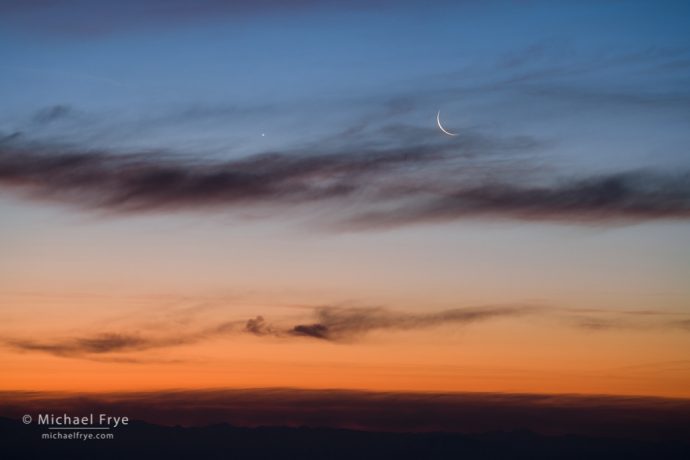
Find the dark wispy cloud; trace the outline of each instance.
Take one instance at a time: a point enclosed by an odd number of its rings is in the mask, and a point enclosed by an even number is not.
[[[376,330],[413,330],[448,325],[460,326],[475,322],[529,313],[536,308],[521,306],[490,306],[461,308],[429,313],[404,313],[381,308],[353,307],[321,307],[313,310],[310,320],[305,322],[292,322],[283,319],[270,323],[260,316],[244,321],[240,320],[228,321],[212,325],[193,331],[169,330],[169,325],[161,324],[159,329],[165,331],[154,336],[137,333],[117,333],[107,332],[77,337],[56,338],[51,340],[4,338],[4,344],[13,349],[26,352],[40,352],[65,357],[81,357],[92,358],[102,355],[124,353],[192,344],[220,336],[231,336],[244,333],[259,336],[268,336],[282,338],[292,338],[305,337],[337,342],[345,342],[360,338],[367,333]]]
[[[590,332],[601,332],[621,330],[647,331],[652,330],[690,330],[690,324],[686,314],[676,312],[626,311],[575,309],[514,304],[457,308],[430,312],[408,312],[380,307],[358,307],[326,306],[313,308],[307,316],[300,319],[280,317],[269,320],[261,315],[246,320],[236,319],[208,324],[194,328],[182,328],[177,324],[162,321],[155,324],[156,334],[140,332],[130,324],[128,332],[104,332],[68,337],[58,337],[41,339],[8,337],[0,338],[0,343],[16,351],[45,353],[57,356],[103,361],[140,362],[139,351],[191,345],[219,337],[236,337],[242,334],[286,340],[311,340],[315,343],[328,342],[346,344],[362,340],[369,333],[392,331],[413,331],[439,327],[462,328],[472,324],[506,318],[532,317],[536,316]]]
[[[631,329],[635,330],[666,329],[690,329],[690,320],[687,320],[687,314],[677,312],[633,311],[621,311],[607,310],[593,311],[531,305],[498,305],[494,306],[468,307],[421,313],[402,312],[379,307],[338,307],[332,306],[317,308],[313,311],[314,320],[290,326],[278,326],[270,323],[260,316],[248,321],[245,326],[244,331],[255,335],[290,336],[298,336],[338,342],[344,342],[358,338],[370,332],[378,330],[403,331],[445,326],[461,326],[473,323],[503,318],[538,315],[547,318],[564,320],[568,325],[591,331],[599,331]]]
[[[587,434],[601,436],[641,437],[645,439],[687,439],[690,434],[690,404],[689,400],[644,397],[485,393],[398,393],[329,390],[262,389],[228,390],[211,390],[116,393],[83,395],[27,392],[0,392],[0,415],[15,417],[34,413],[87,414],[97,412],[127,416],[132,419],[167,425],[207,425],[215,423],[229,423],[235,426],[302,426],[384,431],[417,432],[442,431],[477,433],[498,430],[527,429],[546,434]]]
[[[357,183],[366,176],[390,172],[399,168],[427,163],[442,154],[442,147],[428,146],[319,155],[307,155],[278,153],[258,155],[222,163],[207,163],[181,160],[153,152],[123,155],[80,150],[52,151],[4,146],[0,147],[0,184],[38,198],[51,198],[81,206],[124,212],[237,205],[243,203],[288,205],[352,195],[362,187]]]
[[[535,141],[528,138],[496,138],[470,134],[457,143],[445,142],[411,144],[405,137],[398,144],[341,146],[327,153],[273,152],[222,162],[193,160],[188,156],[151,152],[122,154],[54,146],[38,146],[7,137],[0,145],[0,187],[29,198],[75,205],[79,207],[117,213],[214,209],[231,209],[248,206],[268,206],[281,211],[294,210],[301,205],[332,205],[334,199],[345,205],[338,218],[341,225],[360,229],[481,217],[568,222],[633,222],[657,219],[687,219],[690,215],[690,172],[664,173],[645,170],[605,174],[589,177],[554,178],[536,168],[487,154],[494,152],[522,152],[534,149]],[[403,136],[404,126],[386,128]],[[407,137],[414,135],[414,128],[408,127]]]
[[[25,30],[42,35],[84,38],[109,35],[137,29],[163,28],[217,21],[221,19],[233,21],[259,15],[282,13],[313,9],[321,10],[339,5],[338,1],[308,0],[256,0],[249,2],[241,0],[200,0],[193,2],[182,0],[122,0],[115,5],[106,0],[30,1],[12,0],[0,3],[0,18],[7,27],[20,27]],[[394,2],[383,0],[371,1],[354,0],[340,5],[349,8],[368,8]]]
[[[70,106],[61,104],[51,105],[53,106],[46,107],[36,112],[33,117],[32,122],[39,124],[46,124],[51,122],[69,117],[74,114],[74,109]]]
[[[440,83],[434,86],[423,84],[431,78],[426,75],[414,86],[398,96],[410,106],[425,109],[447,105],[473,113],[474,122],[486,122],[486,110],[492,110],[491,123],[501,122],[507,125],[518,125],[527,120],[552,123],[567,118],[573,121],[559,135],[560,141],[580,144],[594,140],[582,136],[584,126],[597,119],[614,133],[618,128],[616,123],[611,124],[610,120],[637,117],[647,123],[659,116],[663,121],[657,128],[647,125],[644,129],[664,132],[670,119],[675,123],[686,123],[690,115],[690,92],[687,85],[690,50],[687,46],[656,46],[650,45],[627,51],[586,50],[569,40],[555,40],[551,37],[522,48],[516,48],[485,62],[468,62],[456,70],[435,76]],[[683,151],[668,151],[664,155],[682,157]],[[620,140],[626,140],[626,133],[620,133]],[[598,157],[606,152],[596,152]]]
[[[584,179],[559,180],[541,184],[516,183],[489,180],[482,184],[452,188],[439,196],[380,212],[365,212],[349,221],[353,226],[366,228],[377,225],[394,226],[422,222],[450,221],[468,217],[488,217],[567,222],[633,222],[660,219],[687,219],[690,215],[690,173],[662,174],[649,171],[638,171],[630,173],[605,174]]]
[[[663,330],[672,331],[680,329],[690,330],[690,321],[687,313],[676,311],[632,310],[628,311],[593,309],[564,309],[555,311],[569,325],[592,332],[598,332],[622,330],[635,330],[639,331],[652,330]]]
[[[145,349],[150,346],[150,341],[137,336],[118,334],[101,334],[95,336],[71,339],[54,342],[41,342],[30,340],[9,340],[8,344],[16,348],[28,351],[39,351],[57,355],[64,355],[66,356],[83,353],[104,353]]]
[[[196,343],[215,336],[242,332],[244,321],[228,321],[194,331],[170,330],[170,325],[163,324],[159,325],[165,330],[165,334],[150,335],[139,333],[121,333],[105,332],[76,337],[65,337],[45,340],[8,338],[2,339],[5,345],[16,350],[28,352],[41,352],[64,357],[93,357],[101,355],[133,352],[159,348],[165,348]],[[99,358],[99,360],[111,360],[112,358]]]
[[[690,331],[690,319],[681,319],[683,320],[679,320],[671,322],[670,324],[674,326],[685,330]]]
[[[539,100],[546,101],[550,104],[566,103],[573,107],[594,107],[598,105],[603,108],[617,108],[621,110],[640,109],[677,109],[682,110],[686,118],[690,111],[690,93],[682,88],[672,88],[636,90],[629,90],[616,88],[598,87],[587,87],[559,84],[528,84],[516,85],[516,89],[520,91],[527,96]]]
[[[336,341],[352,339],[374,330],[412,330],[447,325],[460,325],[503,317],[520,315],[536,311],[535,307],[517,306],[494,306],[490,307],[476,307],[452,309],[428,313],[408,313],[379,308],[347,307],[326,307],[315,309],[316,321],[310,323],[298,324],[286,330],[277,330],[264,324],[263,319],[257,318],[251,325],[247,323],[247,331],[260,335],[292,335],[309,337],[319,339]]]

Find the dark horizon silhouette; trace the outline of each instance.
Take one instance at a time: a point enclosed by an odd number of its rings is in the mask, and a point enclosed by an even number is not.
[[[0,445],[5,459],[29,459],[38,458],[65,459],[96,458],[106,459],[195,458],[278,459],[432,459],[452,458],[475,459],[586,459],[626,460],[656,458],[668,460],[685,459],[690,455],[690,442],[679,440],[653,441],[631,437],[615,437],[572,435],[546,436],[527,430],[496,431],[474,434],[436,432],[420,433],[397,433],[326,428],[292,427],[277,426],[250,428],[235,427],[226,423],[196,427],[162,426],[134,420],[129,425],[114,431],[114,439],[84,440],[40,439],[46,430],[35,426],[28,427],[20,421],[0,417]]]
[[[38,413],[77,416],[103,413],[165,426],[201,426],[224,423],[240,427],[255,427],[266,426],[347,429],[382,432],[436,432],[479,433],[495,431],[527,430],[538,434],[553,436],[571,435],[616,437],[652,440],[690,440],[690,399],[595,395],[476,393],[391,392],[266,388],[262,389],[217,389],[106,393],[0,392],[0,415],[17,418],[29,413],[36,421]]]

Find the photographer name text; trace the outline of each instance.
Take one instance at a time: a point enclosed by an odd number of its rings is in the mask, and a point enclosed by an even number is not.
[[[126,426],[129,422],[129,418],[125,416],[114,416],[102,413],[98,414],[91,414],[80,416],[73,416],[66,414],[60,414],[56,415],[52,414],[38,414],[37,421],[38,425],[61,426],[72,426],[76,427],[99,426],[114,428],[120,426]]]

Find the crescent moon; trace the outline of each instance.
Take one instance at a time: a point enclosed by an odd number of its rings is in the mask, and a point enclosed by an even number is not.
[[[449,131],[442,126],[440,119],[440,111],[438,111],[436,119],[437,123],[438,126],[441,131],[447,135],[452,136],[457,136],[457,134]]]

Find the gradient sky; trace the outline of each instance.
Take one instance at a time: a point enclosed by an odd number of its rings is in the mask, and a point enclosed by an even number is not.
[[[685,2],[422,1],[124,1],[0,2],[0,305],[0,390],[51,390],[84,391],[279,387],[396,390],[631,394],[690,397],[690,63],[689,3]],[[435,125],[438,110],[455,137],[444,136]]]

